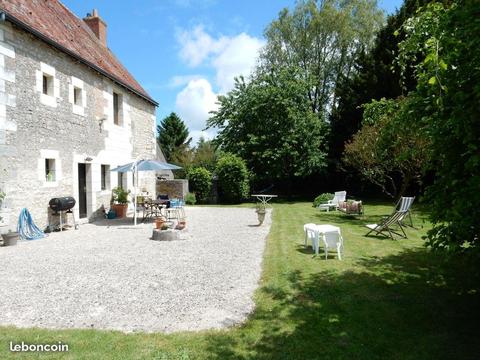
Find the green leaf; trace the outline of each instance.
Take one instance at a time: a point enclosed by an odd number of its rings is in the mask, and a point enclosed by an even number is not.
[[[436,78],[437,77],[433,76],[428,80],[428,84],[431,85],[435,85],[436,83]]]

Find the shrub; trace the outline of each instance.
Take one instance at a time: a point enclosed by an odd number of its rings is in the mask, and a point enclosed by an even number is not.
[[[230,154],[224,154],[219,160],[216,167],[216,173],[218,180],[218,190],[221,201],[231,203],[237,203],[248,197],[249,193],[249,174],[244,160],[236,155]]]
[[[187,174],[187,178],[189,181],[189,186],[191,191],[195,193],[196,200],[202,202],[206,201],[210,193],[212,185],[212,174],[206,169],[202,167],[196,167],[188,170]]]
[[[188,192],[185,198],[185,203],[188,205],[195,205],[196,203],[196,197],[194,193],[192,193]]]
[[[334,194],[330,193],[322,193],[314,199],[313,206],[314,207],[318,207],[320,204],[325,203],[326,203],[334,198]]]

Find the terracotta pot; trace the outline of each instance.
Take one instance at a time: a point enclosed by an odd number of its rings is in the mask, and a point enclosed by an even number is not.
[[[165,219],[161,218],[156,218],[155,221],[155,225],[156,229],[161,229],[164,223],[165,223]]]
[[[113,204],[111,208],[115,211],[117,219],[118,218],[123,218],[125,217],[127,212],[128,204]]]

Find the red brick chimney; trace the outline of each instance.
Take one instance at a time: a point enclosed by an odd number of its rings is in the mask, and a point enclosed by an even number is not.
[[[99,17],[97,9],[93,9],[92,14],[87,14],[87,16],[83,19],[104,46],[107,46],[107,26],[103,19]]]

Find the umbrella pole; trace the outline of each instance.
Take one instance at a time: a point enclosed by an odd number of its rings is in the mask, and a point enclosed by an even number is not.
[[[138,225],[137,224],[137,200],[136,191],[138,180],[138,170],[137,168],[138,162],[136,159],[135,163],[134,172],[134,212],[134,226]]]

